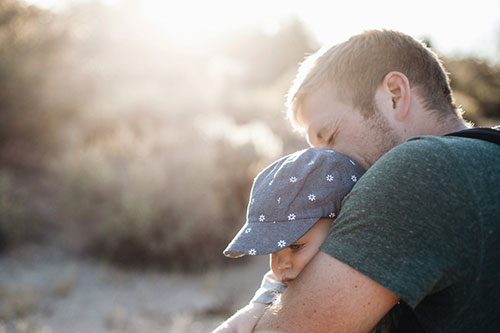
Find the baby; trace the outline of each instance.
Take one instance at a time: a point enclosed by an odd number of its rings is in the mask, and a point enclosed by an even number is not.
[[[331,223],[340,210],[341,202],[364,172],[362,168],[348,156],[328,148],[309,148],[286,156],[276,161],[259,173],[254,182],[247,211],[247,220],[245,224],[224,251],[224,255],[235,258],[245,255],[257,255],[270,254],[271,271],[265,277],[260,288],[249,304],[219,326],[214,332],[250,332],[264,312],[266,307],[286,288],[287,284],[294,280],[310,260],[315,256],[328,233]]]

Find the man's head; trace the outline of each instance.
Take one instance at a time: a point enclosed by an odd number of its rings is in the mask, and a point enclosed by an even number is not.
[[[289,91],[287,100],[288,116],[294,125],[308,134],[310,143],[315,146],[329,146],[357,158],[361,159],[365,167],[369,166],[384,153],[395,145],[403,142],[413,135],[447,132],[442,124],[450,124],[450,118],[455,125],[461,118],[453,100],[449,83],[449,78],[436,54],[426,46],[407,35],[398,32],[386,30],[372,30],[352,37],[344,42],[321,50],[311,56],[301,65],[298,75]],[[360,123],[362,127],[352,127],[351,131],[368,132],[362,134],[369,139],[356,141],[363,138],[355,138],[347,147],[338,147],[333,144],[338,127],[343,131],[343,118],[330,118],[331,114],[341,110],[343,117],[356,112],[355,119],[350,119],[353,123]],[[365,156],[368,151],[353,155],[350,150],[354,146],[362,145],[371,150],[369,156]],[[311,118],[321,124],[310,130]],[[322,120],[318,119],[318,113],[323,113]],[[314,104],[315,109],[311,111],[310,104]],[[322,100],[318,100],[318,94],[322,94]],[[361,136],[361,133],[349,135]]]
[[[293,244],[315,225],[320,218],[334,218],[340,210],[341,202],[364,172],[363,168],[348,156],[331,149],[323,148],[309,148],[286,156],[276,161],[262,171],[255,179],[250,196],[250,200],[247,212],[247,220],[245,224],[224,251],[225,255],[229,257],[239,257],[247,254],[251,255],[268,254],[280,251]]]

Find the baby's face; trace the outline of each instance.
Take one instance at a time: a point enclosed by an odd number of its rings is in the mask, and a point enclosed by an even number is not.
[[[309,261],[310,261],[319,250],[328,233],[332,220],[328,218],[322,218],[305,234],[293,244],[282,250],[271,254],[270,257],[270,265],[274,274],[279,281],[288,282],[296,278]]]

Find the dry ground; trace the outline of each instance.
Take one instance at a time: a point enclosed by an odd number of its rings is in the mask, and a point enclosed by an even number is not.
[[[94,260],[78,258],[63,253],[59,249],[36,246],[28,246],[9,253],[0,258],[0,332],[87,332],[209,332],[231,313],[246,303],[260,283],[260,279],[267,269],[267,257],[256,257],[247,265],[237,265],[224,270],[215,270],[195,275],[147,271],[136,271],[122,270]]]

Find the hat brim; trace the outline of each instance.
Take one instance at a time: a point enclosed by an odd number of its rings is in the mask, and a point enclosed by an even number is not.
[[[306,219],[290,221],[267,223],[258,222],[250,223],[246,223],[240,230],[223,252],[226,257],[237,258],[246,255],[262,255],[277,252],[291,245],[304,235],[319,219],[315,218],[313,219]]]

